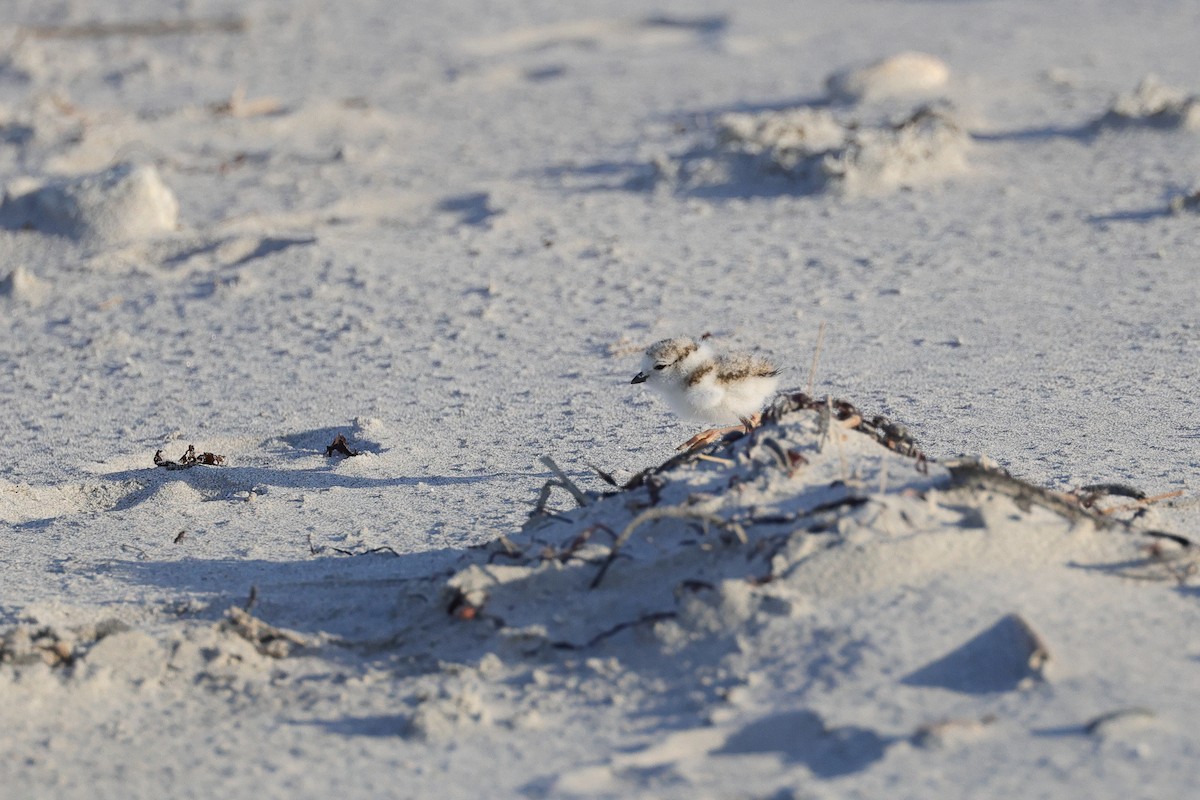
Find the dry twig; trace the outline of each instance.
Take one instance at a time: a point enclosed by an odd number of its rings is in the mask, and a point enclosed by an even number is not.
[[[811,395],[814,390],[815,377],[824,340],[826,328],[826,321],[821,321],[819,328],[817,342],[815,347],[806,390],[807,394]]]
[[[282,658],[289,655],[293,646],[309,647],[314,644],[309,638],[295,632],[272,626],[251,615],[247,610],[233,606],[226,611],[226,618],[221,624],[222,628],[235,633],[253,644],[261,654],[274,658]]]
[[[620,623],[597,634],[583,644],[577,644],[566,641],[556,641],[550,645],[556,649],[577,650],[589,648],[614,635],[623,630],[640,625],[675,618],[678,613],[673,611],[652,612],[637,619]]]

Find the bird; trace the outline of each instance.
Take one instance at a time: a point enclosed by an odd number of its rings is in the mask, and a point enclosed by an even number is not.
[[[681,451],[696,449],[731,431],[738,430],[748,432],[760,424],[762,407],[777,388],[779,370],[767,360],[755,355],[736,353],[718,355],[706,342],[684,337],[660,340],[647,348],[640,371],[631,380],[631,385],[644,383],[658,391],[674,411],[682,417],[727,427],[710,429],[699,433],[677,448]]]

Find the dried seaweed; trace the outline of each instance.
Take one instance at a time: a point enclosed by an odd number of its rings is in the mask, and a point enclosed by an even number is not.
[[[868,434],[881,444],[899,454],[925,462],[929,460],[921,450],[905,426],[895,422],[882,415],[874,415],[868,420],[850,401],[828,397],[817,399],[804,392],[798,392],[781,396],[763,415],[763,424],[777,422],[784,416],[796,410],[808,410],[828,414],[845,428]]]
[[[987,464],[975,459],[961,459],[945,463],[955,486],[979,488],[994,491],[1012,498],[1019,508],[1027,512],[1032,505],[1039,505],[1072,520],[1087,518],[1102,526],[1110,525],[1113,521],[1083,505],[1077,496],[1059,493],[1014,477],[1000,467]]]
[[[400,553],[390,546],[385,545],[369,548],[347,549],[334,546],[317,545],[314,541],[311,532],[307,536],[307,542],[310,554],[315,556],[326,552],[326,551],[346,556],[361,556],[379,553],[389,553],[394,556],[400,557]]]
[[[987,489],[1011,497],[1020,509],[1027,511],[1035,504],[1073,520],[1088,519],[1099,528],[1122,530],[1164,541],[1170,541],[1193,552],[1197,544],[1185,536],[1173,533],[1136,527],[1132,522],[1114,518],[1111,513],[1117,509],[1100,510],[1091,505],[1086,496],[1056,492],[1014,477],[1001,468],[970,459],[963,459],[945,464],[956,486]],[[1167,569],[1165,577],[1182,582],[1198,571],[1194,565],[1185,569]],[[1143,498],[1135,506],[1161,499],[1178,496],[1179,492],[1172,492],[1164,495]],[[1152,551],[1152,558],[1143,564],[1163,563],[1166,559]],[[1146,577],[1126,572],[1117,573],[1132,577]]]
[[[352,556],[360,556],[387,552],[399,558],[400,553],[390,546],[384,545],[376,547],[358,550],[351,550],[335,547],[329,547],[328,549],[341,555]]]
[[[1119,483],[1101,483],[1082,486],[1077,492],[1082,496],[1090,496],[1094,499],[1105,496],[1121,496],[1141,500],[1148,496],[1143,491],[1135,487]]]

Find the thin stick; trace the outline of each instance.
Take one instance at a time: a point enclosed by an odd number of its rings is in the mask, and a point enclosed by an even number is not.
[[[1106,509],[1100,511],[1101,514],[1108,515],[1125,511],[1141,508],[1156,502],[1181,496],[1184,494],[1184,490],[1180,489],[1175,491],[1140,499],[1135,502]]]
[[[823,319],[819,326],[817,342],[815,347],[811,366],[807,384],[806,394],[812,396],[814,389],[815,377],[823,344],[826,328],[826,323]]]
[[[549,456],[542,456],[540,462],[553,472],[562,485],[574,498],[580,507],[587,506],[589,503],[587,496],[580,490]]]
[[[143,22],[94,22],[78,24],[43,26],[32,26],[24,30],[36,39],[62,39],[103,38],[115,36],[157,36],[210,33],[242,33],[248,28],[247,19],[236,17],[226,18],[201,19],[158,20]]]
[[[735,462],[732,460],[701,453],[696,456],[697,460],[702,460],[720,464],[726,466],[733,466]]]

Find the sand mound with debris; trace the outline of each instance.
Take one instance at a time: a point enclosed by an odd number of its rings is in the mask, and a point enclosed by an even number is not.
[[[966,171],[970,136],[949,110],[923,107],[900,121],[871,124],[849,115],[824,108],[804,107],[780,111],[724,114],[717,121],[717,149],[687,156],[666,171],[682,186],[692,190],[710,187],[742,188],[773,178],[782,178],[798,193],[829,192],[850,195],[881,195],[905,188],[932,185]]]
[[[22,266],[18,266],[0,281],[0,297],[9,302],[22,304],[34,307],[41,305],[50,293],[51,287],[49,283]]]
[[[1200,97],[1182,89],[1164,84],[1156,75],[1147,75],[1132,92],[1119,95],[1106,113],[1096,120],[1096,126],[1117,128],[1136,127],[1147,127],[1174,130],[1200,131]]]

